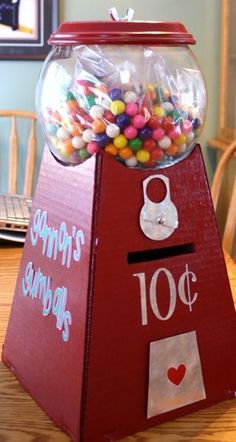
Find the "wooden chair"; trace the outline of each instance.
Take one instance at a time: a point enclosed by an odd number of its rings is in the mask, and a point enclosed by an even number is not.
[[[27,196],[32,195],[34,172],[35,165],[36,147],[37,142],[36,139],[36,123],[37,117],[35,113],[31,112],[12,110],[0,110],[0,117],[7,118],[11,118],[11,123],[9,143],[9,156],[8,179],[8,187],[7,191],[10,193],[19,193],[17,189],[18,175],[19,146],[20,142],[18,132],[18,124],[20,123],[19,119],[28,119],[30,122],[30,131],[28,139],[27,153],[26,157],[24,178],[23,191],[22,193]],[[0,148],[1,146],[1,140],[0,142]]]
[[[232,256],[236,230],[236,169],[234,172],[232,189],[231,196],[227,212],[226,219],[224,226],[223,236],[222,241],[223,248]],[[226,173],[227,166],[229,162],[234,155],[236,151],[236,140],[234,140],[223,154],[218,164],[213,180],[211,190],[212,198],[215,211],[216,211],[218,206],[219,198],[221,192],[222,184],[223,179]]]

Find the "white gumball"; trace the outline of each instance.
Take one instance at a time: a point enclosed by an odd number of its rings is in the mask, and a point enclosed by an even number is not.
[[[138,99],[138,95],[133,91],[127,91],[126,93],[125,91],[124,97],[124,101],[125,103],[129,103],[136,102]]]
[[[80,149],[84,147],[85,147],[86,143],[83,138],[82,136],[74,136],[71,141],[74,148],[76,149]]]
[[[100,118],[103,116],[104,112],[104,108],[102,106],[98,105],[93,105],[95,106],[92,106],[89,113],[90,113],[90,115],[93,119]]]
[[[69,138],[70,134],[70,132],[65,128],[61,126],[62,127],[59,127],[56,133],[57,138],[62,141],[64,141]]]
[[[168,101],[166,101],[161,104],[161,108],[163,108],[167,113],[168,111],[168,113],[173,111],[174,109],[174,108],[173,104]]]
[[[164,149],[168,149],[168,146],[169,148],[171,144],[171,140],[168,136],[164,136],[161,140],[158,141],[158,145],[161,149],[166,150]]]
[[[108,137],[113,138],[117,137],[120,133],[120,128],[115,124],[111,123],[110,125],[109,123],[106,129],[106,133]]]
[[[94,140],[95,136],[94,138],[94,134],[92,130],[90,129],[85,129],[82,134],[82,137],[85,142],[88,143]]]
[[[132,157],[126,160],[125,159],[125,164],[129,167],[136,167],[136,166],[138,162],[137,158],[134,156],[132,156]]]

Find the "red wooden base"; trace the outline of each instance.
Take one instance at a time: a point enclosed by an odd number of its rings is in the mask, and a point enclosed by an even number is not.
[[[4,361],[12,370],[23,385],[55,422],[71,434],[74,440],[93,442],[117,440],[123,436],[207,406],[230,397],[236,386],[236,328],[235,313],[202,157],[198,145],[189,157],[176,165],[159,171],[131,170],[118,163],[105,154],[89,160],[75,168],[62,166],[45,150],[13,303],[3,354]],[[140,228],[139,218],[143,203],[143,182],[149,175],[161,174],[169,178],[171,198],[178,211],[178,226],[168,238],[160,241],[149,239]],[[155,383],[161,379],[161,387],[156,390]],[[159,191],[150,189],[153,198]]]

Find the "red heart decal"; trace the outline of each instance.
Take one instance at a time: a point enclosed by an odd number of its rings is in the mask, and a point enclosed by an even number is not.
[[[179,368],[171,367],[169,368],[167,372],[168,379],[174,384],[177,385],[179,385],[182,381],[185,375],[186,371],[186,366],[183,364],[181,364],[177,367]]]

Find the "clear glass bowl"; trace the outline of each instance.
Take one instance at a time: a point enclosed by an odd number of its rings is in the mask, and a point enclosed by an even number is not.
[[[204,79],[193,52],[187,45],[101,44],[70,44],[54,46],[43,65],[37,89],[37,107],[49,147],[54,156],[63,163],[73,165],[82,163],[93,155],[103,151],[127,167],[136,168],[161,168],[172,165],[186,157],[192,150],[202,131],[206,115],[207,97]]]

